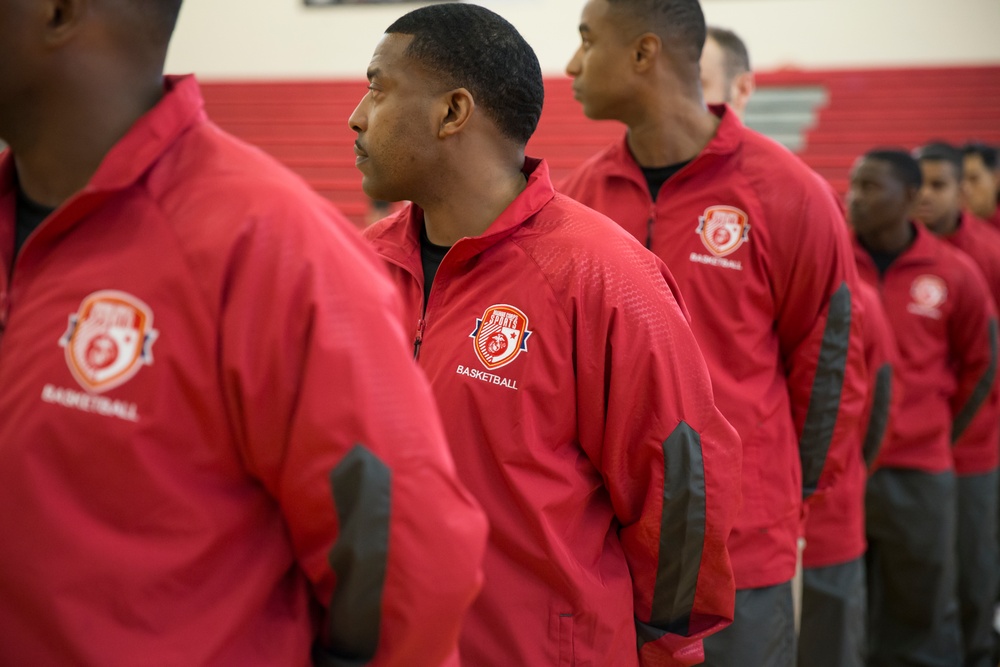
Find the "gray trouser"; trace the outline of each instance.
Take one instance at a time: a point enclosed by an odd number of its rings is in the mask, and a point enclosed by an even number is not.
[[[994,472],[978,475],[961,475],[957,477],[957,549],[958,595],[965,667],[997,667],[992,659],[994,638],[992,629],[995,603],[1000,583],[998,544],[996,531],[998,506],[998,474]]]
[[[795,635],[793,599],[791,581],[774,586],[761,588],[737,590],[734,620],[732,625],[704,640],[705,667],[793,667],[795,663]]]
[[[846,563],[824,567],[803,568],[802,612],[798,642],[798,667],[865,667],[867,606],[864,557]]]
[[[884,468],[874,473],[867,486],[866,512],[869,547],[867,558],[869,613],[869,664],[873,667],[961,667],[961,644],[955,574],[956,477],[950,472],[933,474],[912,470]]]

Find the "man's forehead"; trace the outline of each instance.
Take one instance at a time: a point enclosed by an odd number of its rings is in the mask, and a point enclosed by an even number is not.
[[[386,76],[390,76],[396,71],[410,67],[410,59],[406,54],[406,50],[414,36],[397,33],[388,33],[383,35],[375,48],[368,70],[370,76],[374,73]]]

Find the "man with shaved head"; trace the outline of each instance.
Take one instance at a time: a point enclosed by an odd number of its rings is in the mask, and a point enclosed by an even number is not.
[[[567,66],[576,97],[590,119],[617,119],[628,127],[621,140],[584,163],[559,187],[562,191],[609,216],[664,260],[677,279],[691,314],[692,326],[706,355],[719,407],[741,435],[743,449],[742,508],[729,543],[737,586],[734,623],[705,641],[706,665],[795,665],[795,636],[792,588],[805,500],[822,495],[838,482],[855,439],[867,385],[859,310],[854,294],[857,277],[841,212],[828,188],[800,160],[770,140],[744,127],[736,114],[724,106],[707,106],[703,97],[699,64],[707,30],[698,0],[588,0],[579,25],[581,44]]]
[[[426,371],[440,406],[459,475],[481,502],[490,521],[484,586],[463,627],[459,650],[463,664],[478,667],[559,667],[570,665],[629,667],[677,667],[702,663],[702,638],[729,625],[735,586],[725,544],[736,512],[739,445],[734,431],[716,408],[705,364],[665,266],[611,220],[553,190],[546,162],[525,155],[525,147],[539,122],[544,92],[542,73],[534,52],[512,24],[488,9],[467,3],[446,3],[414,9],[389,26],[376,46],[367,71],[369,89],[349,119],[364,189],[370,197],[412,203],[364,231],[403,295],[417,363]]]
[[[486,527],[480,508],[457,480],[429,388],[413,364],[395,316],[399,298],[363,241],[338,212],[272,159],[222,132],[206,118],[195,78],[163,76],[165,54],[180,0],[6,0],[0,3],[0,136],[10,147],[0,160],[0,532],[0,665],[103,667],[168,666],[455,665],[459,625],[479,586]]]

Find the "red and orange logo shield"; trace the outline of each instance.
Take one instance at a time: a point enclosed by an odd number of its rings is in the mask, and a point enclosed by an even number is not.
[[[159,333],[152,327],[154,314],[146,304],[130,294],[113,290],[105,290],[90,294],[83,300],[77,313],[70,315],[68,329],[58,343],[64,348],[68,367],[79,384],[88,391],[99,393],[120,385],[132,378],[142,366],[152,364],[151,348]]]
[[[708,207],[699,218],[699,223],[696,231],[699,235],[705,247],[715,256],[724,257],[736,251],[748,238],[750,227],[747,214],[741,210],[734,207],[722,205]]]
[[[504,304],[499,304],[488,307],[482,317],[477,320],[475,329],[469,336],[474,339],[474,349],[481,363],[488,369],[492,370],[511,363],[522,352],[527,350],[527,341],[532,332],[528,330],[528,317],[516,307]]]

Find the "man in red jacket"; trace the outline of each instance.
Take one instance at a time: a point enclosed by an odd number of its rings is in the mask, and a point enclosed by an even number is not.
[[[459,649],[464,663],[478,667],[612,665],[618,667],[692,665],[702,662],[701,639],[730,623],[735,589],[725,543],[738,505],[739,446],[737,436],[715,407],[707,370],[665,266],[607,218],[553,191],[545,162],[523,155],[542,109],[543,81],[535,54],[510,24],[482,7],[455,3],[417,9],[390,26],[375,50],[368,72],[370,90],[350,118],[364,189],[372,197],[413,202],[398,213],[364,232],[386,261],[406,303],[405,325],[414,330],[414,352],[438,399],[460,477],[483,504],[491,523],[483,590],[465,623]]]
[[[982,432],[952,449],[957,483],[957,581],[965,667],[996,667],[992,657],[994,647],[993,630],[994,605],[1000,584],[1000,551],[997,534],[998,496],[998,466],[1000,462],[1000,419],[978,422]],[[923,181],[915,216],[933,233],[969,256],[982,272],[996,307],[1000,302],[1000,232],[961,208],[962,152],[947,144],[932,143],[919,148],[915,153],[922,171]],[[995,381],[988,401],[995,404],[1000,398]]]
[[[864,155],[853,168],[848,199],[851,222],[856,232],[855,256],[863,279],[878,289],[895,333],[900,355],[896,376],[902,399],[868,485],[867,512],[871,665],[959,665],[962,654],[955,585],[956,486],[952,451],[979,450],[975,442],[990,433],[999,416],[990,396],[995,379],[997,335],[996,313],[983,276],[971,259],[910,220],[923,181],[919,164],[903,151],[877,150]]]
[[[29,0],[0,3],[0,135],[11,147],[0,159],[0,533],[0,665],[263,667],[351,664],[390,666],[456,665],[459,625],[480,584],[487,525],[481,511],[457,480],[428,385],[413,366],[396,317],[400,300],[374,255],[345,219],[294,175],[208,122],[195,78],[162,76],[163,62],[180,1]]]
[[[795,639],[791,581],[795,570],[802,525],[803,499],[832,487],[853,448],[867,385],[857,305],[851,291],[857,280],[842,214],[826,185],[786,149],[745,128],[728,107],[705,108],[699,82],[699,59],[706,32],[704,17],[696,0],[591,0],[584,6],[580,29],[582,44],[567,67],[576,96],[589,118],[622,120],[629,128],[622,140],[585,162],[559,189],[609,216],[665,261],[679,284],[691,313],[692,327],[706,356],[720,408],[739,433],[743,444],[742,509],[729,542],[738,589],[734,624],[705,642],[709,665],[795,665]]]
[[[845,461],[844,481],[808,507],[802,563],[801,613],[797,646],[799,667],[864,667],[867,640],[864,553],[866,549],[864,518],[864,497],[869,465],[880,446],[890,415],[892,372],[895,343],[877,294],[873,289],[859,282],[857,295],[865,315],[863,331],[864,348],[871,383],[866,417],[856,435],[857,441]],[[754,86],[746,48],[740,37],[731,31],[708,26],[706,40],[700,62],[701,78],[706,104],[726,104],[742,118]]]

